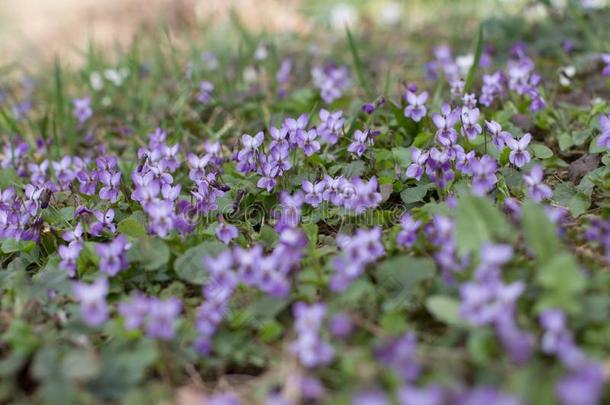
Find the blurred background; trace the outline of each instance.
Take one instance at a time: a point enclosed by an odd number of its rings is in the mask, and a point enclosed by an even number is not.
[[[518,0],[346,0],[333,1],[318,0],[118,0],[0,0],[0,63],[5,64],[16,60],[21,62],[44,61],[58,53],[62,55],[62,59],[74,58],[90,39],[103,46],[126,45],[137,31],[164,27],[172,36],[202,28],[221,30],[234,12],[249,29],[270,32],[291,32],[308,33],[324,28],[343,30],[346,21],[353,27],[360,23],[383,25],[389,28],[401,25],[403,29],[415,30],[429,22],[445,21],[456,14],[486,17],[495,13],[511,13],[529,3],[535,10],[537,3],[554,3],[559,7],[571,0],[549,0],[545,2]],[[583,0],[593,6],[605,4],[608,0]],[[536,19],[536,10],[528,15]]]

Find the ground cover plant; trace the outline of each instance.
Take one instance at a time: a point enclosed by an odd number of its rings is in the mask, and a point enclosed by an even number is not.
[[[396,39],[405,27],[346,26],[340,33],[317,32],[304,37],[253,34],[234,17],[232,47],[217,49],[197,36],[177,45],[166,35],[135,38],[131,48],[111,54],[89,45],[78,68],[68,68],[59,61],[38,75],[4,68],[0,98],[2,147],[0,163],[0,403],[240,403],[469,404],[600,404],[610,400],[610,166],[610,12],[583,1],[557,8],[553,1],[530,4],[519,13],[489,20],[463,16],[464,29],[456,34],[433,23],[400,44]],[[548,14],[540,20],[523,19],[535,10]]]

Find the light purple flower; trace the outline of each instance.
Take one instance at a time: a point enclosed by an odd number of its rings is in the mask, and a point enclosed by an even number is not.
[[[512,135],[506,131],[502,131],[502,128],[500,124],[492,120],[493,121],[485,121],[486,127],[492,136],[492,142],[501,150],[506,144],[506,140],[510,138],[512,139]]]
[[[410,91],[406,91],[405,97],[409,105],[404,109],[404,113],[405,117],[410,117],[413,121],[418,122],[426,115],[427,111],[425,104],[428,98],[428,92],[425,91],[418,95]]]
[[[470,140],[474,140],[482,131],[482,127],[478,123],[480,112],[478,108],[469,109],[464,107],[461,112],[461,118],[462,126],[461,131],[463,136],[464,136]]]
[[[224,222],[220,222],[217,227],[215,232],[218,239],[225,244],[229,244],[231,240],[237,238],[239,234],[237,227],[231,224],[228,224]]]
[[[320,149],[320,143],[316,140],[318,136],[317,130],[315,128],[307,131],[301,131],[297,137],[297,143],[299,147],[304,151],[305,156],[311,156]]]
[[[548,199],[552,196],[552,192],[551,188],[547,185],[543,183],[544,174],[541,166],[535,164],[532,168],[529,174],[525,174],[523,177],[525,183],[528,189],[528,195],[533,201],[540,202],[546,199]]]
[[[90,226],[89,233],[94,236],[100,236],[104,230],[108,230],[109,232],[114,233],[116,229],[114,222],[115,213],[113,209],[110,208],[105,211],[101,211],[95,210],[93,213],[97,221]]]
[[[326,188],[326,181],[323,180],[314,184],[306,180],[304,180],[302,184],[302,188],[305,194],[304,201],[308,204],[314,207],[318,207],[323,200],[323,194]]]
[[[117,171],[117,172],[112,173],[108,171],[102,171],[99,175],[99,179],[103,186],[99,192],[99,197],[104,200],[108,200],[112,203],[114,203],[118,200],[119,190],[119,186],[121,182],[121,173]]]
[[[498,180],[495,174],[498,167],[496,160],[488,155],[484,155],[479,159],[473,158],[470,163],[470,168],[473,176],[472,181],[472,190],[474,194],[480,195],[484,195],[494,187]]]
[[[406,247],[411,247],[415,242],[417,238],[417,231],[421,225],[421,221],[417,220],[414,220],[410,214],[406,213],[401,218],[400,222],[401,226],[401,230],[396,239],[397,244]]]
[[[101,325],[108,319],[108,307],[106,301],[106,296],[109,289],[108,281],[105,277],[100,277],[92,284],[87,284],[79,282],[74,283],[72,288],[74,296],[80,303],[80,311],[83,321],[90,326],[96,327]]]
[[[176,321],[181,311],[182,307],[181,300],[175,297],[171,297],[165,300],[155,299],[151,299],[149,304],[148,315],[146,322],[146,332],[149,337],[165,340],[170,340],[174,338],[175,332]]]
[[[447,104],[442,104],[441,113],[432,113],[432,119],[434,124],[437,128],[436,136],[438,141],[441,145],[448,146],[456,143],[457,139],[457,133],[454,128],[455,125],[460,117],[460,111],[457,109],[453,109]]]
[[[119,235],[111,242],[104,244],[100,243],[95,246],[95,250],[100,259],[99,267],[102,272],[106,273],[110,276],[114,276],[119,272],[127,268],[128,264],[125,252],[127,251],[128,245],[125,236]]]
[[[58,253],[61,259],[59,264],[59,268],[66,271],[70,277],[74,277],[76,274],[77,265],[77,261],[79,257],[82,250],[82,244],[76,241],[75,241],[66,246],[62,245],[58,246]]]
[[[609,114],[600,116],[599,119],[601,134],[597,141],[597,145],[600,147],[604,147],[610,150],[610,112]]]
[[[143,325],[148,315],[151,304],[150,299],[141,293],[137,293],[128,300],[121,302],[118,306],[118,312],[124,319],[125,327],[130,330],[137,329]]]
[[[339,138],[343,131],[344,123],[344,119],[342,115],[342,111],[330,112],[322,108],[319,113],[320,120],[320,124],[317,129],[319,134],[324,140],[330,144],[336,144]]]
[[[369,146],[372,142],[372,140],[369,136],[370,134],[368,130],[363,131],[356,129],[354,133],[354,140],[348,147],[348,151],[357,155],[358,156],[362,156]]]
[[[201,103],[202,104],[206,105],[210,103],[212,99],[212,93],[214,90],[214,86],[211,82],[207,81],[203,81],[200,83],[199,90],[197,96],[197,101]]]
[[[520,168],[526,165],[531,159],[529,152],[528,153],[527,148],[531,140],[531,134],[526,133],[522,138],[518,140],[511,138],[505,139],[506,144],[511,150],[509,157],[510,162],[516,166]]]
[[[90,97],[85,97],[81,98],[75,98],[72,100],[73,102],[74,115],[78,120],[81,124],[88,120],[92,115],[92,110],[90,106]]]
[[[407,168],[406,173],[406,177],[414,178],[419,181],[424,172],[425,167],[430,153],[421,150],[415,147],[414,146],[411,152],[412,164]]]

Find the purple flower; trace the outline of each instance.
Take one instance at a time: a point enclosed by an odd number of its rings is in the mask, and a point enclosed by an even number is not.
[[[421,221],[417,220],[414,220],[410,214],[407,213],[402,216],[400,221],[401,225],[401,230],[396,239],[397,244],[406,247],[411,247],[415,242],[417,238],[417,231],[421,225]]]
[[[90,106],[90,97],[85,97],[81,98],[75,98],[72,100],[73,102],[74,115],[78,120],[81,124],[88,120],[92,115],[92,110]]]
[[[73,284],[73,293],[75,297],[80,303],[80,311],[83,321],[90,326],[96,327],[101,325],[108,319],[108,307],[106,303],[106,296],[109,289],[108,281],[105,277],[100,277],[92,284],[88,284],[77,282]]]
[[[305,194],[304,201],[308,204],[314,207],[318,207],[323,200],[323,194],[326,188],[326,181],[323,180],[314,184],[306,180],[304,180],[302,184],[302,188]]]
[[[460,116],[460,111],[457,109],[453,109],[447,104],[442,104],[441,113],[432,113],[432,119],[434,124],[437,128],[436,136],[438,141],[441,145],[448,146],[456,143],[457,139],[457,133],[454,128]]]
[[[590,366],[576,370],[564,377],[557,383],[555,392],[562,405],[595,405],[600,404],[601,398],[605,385],[605,381],[603,367],[597,366]]]
[[[83,227],[81,222],[79,222],[73,231],[67,231],[62,235],[62,239],[70,243],[74,242],[78,242],[78,243],[82,242],[82,236],[84,232]]]
[[[149,219],[149,230],[151,234],[164,238],[174,229],[174,206],[171,201],[163,200],[154,200],[146,205],[145,210]]]
[[[342,253],[334,259],[335,274],[331,280],[331,289],[334,291],[343,291],[363,272],[368,264],[373,263],[380,257],[384,255],[385,251],[381,239],[381,228],[373,228],[369,230],[359,228],[353,236],[343,235],[341,234],[337,236],[337,244]]]
[[[211,82],[207,81],[202,81],[200,84],[198,93],[196,98],[199,103],[206,105],[210,103],[212,99],[212,93],[214,90],[214,86]]]
[[[119,235],[112,241],[106,244],[99,243],[95,247],[96,252],[100,259],[99,267],[102,272],[106,273],[110,276],[114,276],[119,272],[127,268],[128,264],[125,252],[128,248],[125,236]]]
[[[527,147],[531,140],[531,134],[527,133],[520,139],[516,141],[513,137],[505,139],[506,143],[511,150],[509,157],[510,162],[516,166],[520,168],[526,165],[531,159],[529,152],[527,151]]]
[[[109,232],[114,233],[116,229],[114,222],[115,213],[113,209],[110,208],[103,212],[96,210],[93,213],[97,221],[90,226],[89,233],[94,236],[100,236],[104,230],[108,230]]]
[[[463,95],[462,99],[463,103],[465,109],[470,110],[475,109],[477,104],[477,99],[475,94],[473,93],[468,93]]]
[[[82,250],[82,244],[78,242],[72,242],[67,246],[62,245],[58,247],[58,253],[61,259],[58,267],[66,271],[67,271],[69,276],[72,277],[76,276],[77,262],[78,258]]]
[[[372,144],[372,139],[368,137],[370,134],[368,130],[363,131],[356,129],[354,133],[354,140],[348,147],[348,151],[357,155],[360,156],[367,150],[369,144]]]
[[[311,72],[314,84],[320,91],[320,96],[326,103],[330,103],[342,96],[342,92],[349,86],[349,76],[347,67],[343,66],[340,67],[330,64],[323,67],[315,66]]]
[[[502,94],[504,90],[504,77],[502,72],[498,71],[491,75],[483,75],[483,85],[481,89],[480,103],[485,106],[488,107],[493,103],[494,99]]]
[[[415,147],[414,146],[411,152],[412,164],[407,168],[406,173],[406,177],[414,178],[419,181],[424,172],[425,166],[429,156],[429,153],[421,150]]]
[[[103,186],[99,192],[99,197],[104,200],[108,200],[112,203],[114,203],[118,200],[119,191],[118,187],[119,187],[121,180],[121,173],[117,171],[117,172],[112,173],[108,171],[102,171],[99,175],[99,179]]]
[[[409,105],[404,109],[404,117],[410,117],[413,121],[418,122],[426,115],[427,111],[425,104],[428,98],[428,92],[425,91],[418,95],[410,91],[406,91],[405,97]]]
[[[381,363],[390,367],[406,382],[412,381],[418,378],[421,371],[421,363],[418,358],[417,353],[417,338],[411,331],[396,339],[392,339],[384,344],[376,350],[376,356]]]
[[[529,174],[525,174],[523,177],[526,185],[528,189],[528,195],[533,201],[539,202],[551,198],[552,194],[551,188],[547,185],[543,183],[544,174],[541,166],[535,164],[532,168]]]
[[[336,144],[343,130],[344,124],[344,119],[342,115],[342,111],[330,112],[322,108],[319,113],[320,120],[320,124],[317,129],[319,134],[324,140],[330,144]]]
[[[304,366],[309,368],[324,364],[328,364],[334,358],[334,351],[332,347],[320,337],[320,333],[322,322],[326,314],[326,308],[324,304],[320,303],[308,305],[302,302],[297,302],[293,307],[295,322],[294,328],[297,334],[297,339],[291,345],[291,349],[296,355]]]
[[[93,170],[90,174],[87,170],[82,170],[76,173],[76,177],[80,183],[79,191],[86,195],[94,195],[96,192],[98,177],[97,171]]]
[[[350,316],[345,313],[339,313],[331,317],[329,321],[329,331],[332,336],[338,338],[342,339],[346,338],[352,334],[354,327],[353,323]]]
[[[484,155],[479,159],[473,158],[470,163],[470,166],[473,177],[472,182],[472,190],[474,194],[480,195],[484,195],[492,189],[498,181],[495,173],[498,167],[496,160],[488,155]]]
[[[478,123],[480,112],[478,108],[468,109],[467,107],[463,107],[461,113],[461,118],[462,126],[461,131],[463,136],[464,136],[470,140],[474,140],[482,131],[481,127]]]
[[[512,139],[512,135],[506,131],[502,131],[500,124],[494,121],[485,121],[487,130],[489,131],[492,136],[492,142],[501,150],[506,144],[506,139]]]
[[[164,300],[156,299],[150,300],[148,311],[148,315],[146,324],[147,326],[146,330],[149,337],[165,340],[170,340],[174,338],[175,334],[175,324],[182,307],[181,301],[178,298],[172,297]]]
[[[301,131],[297,137],[297,143],[303,151],[306,156],[311,156],[320,149],[320,143],[316,140],[318,136],[317,130],[315,128],[307,131]]]
[[[288,117],[284,119],[283,128],[286,128],[288,132],[288,137],[291,145],[297,145],[297,140],[306,129],[308,121],[308,117],[307,114],[303,113],[296,119]]]
[[[234,225],[228,224],[224,222],[220,222],[217,227],[215,232],[218,239],[224,243],[229,244],[231,240],[232,240],[238,237],[239,233],[238,229]]]
[[[359,391],[353,396],[351,401],[351,405],[390,405],[391,403],[386,393],[380,390],[372,389],[373,390]]]
[[[148,315],[151,304],[150,299],[141,293],[137,293],[127,301],[121,302],[118,306],[118,312],[124,319],[125,327],[130,330],[137,329],[143,325]]]
[[[444,188],[456,177],[451,167],[450,157],[446,151],[440,151],[433,147],[429,152],[429,156],[426,162],[426,173],[429,179],[435,183],[440,188]]]
[[[601,115],[599,118],[599,122],[601,131],[601,135],[596,142],[599,147],[604,147],[610,150],[610,113],[606,115]],[[609,66],[610,69],[610,63]]]

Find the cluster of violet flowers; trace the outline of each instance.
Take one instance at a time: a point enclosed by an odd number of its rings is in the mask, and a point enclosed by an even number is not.
[[[129,330],[134,330],[140,328],[144,328],[148,337],[163,340],[171,340],[175,337],[176,321],[181,311],[182,305],[180,299],[172,297],[163,300],[153,297],[148,297],[140,293],[135,293],[129,300],[119,303],[118,308],[118,312],[124,319],[125,327]]]
[[[350,84],[349,72],[346,66],[338,66],[334,64],[327,64],[323,66],[317,66],[312,69],[311,74],[313,80],[314,86],[319,89],[321,98],[323,99],[325,103],[330,103],[341,97],[343,92]]]
[[[311,368],[319,365],[328,364],[334,357],[334,351],[331,345],[321,337],[321,331],[326,312],[326,306],[322,303],[316,303],[309,305],[303,302],[296,302],[293,307],[294,319],[295,317],[294,328],[297,336],[295,341],[292,342],[291,349],[305,367]]]
[[[568,374],[559,380],[555,387],[556,394],[561,403],[566,405],[575,404],[598,404],[604,387],[604,372],[603,365],[587,358],[584,352],[574,342],[572,334],[568,329],[566,315],[562,310],[552,308],[544,310],[540,316],[540,322],[544,330],[544,334],[542,338],[542,349],[545,354],[557,357],[565,367],[569,370]]]
[[[361,275],[365,270],[368,264],[374,263],[385,254],[385,249],[381,240],[382,232],[380,228],[376,227],[369,229],[358,229],[353,236],[342,234],[338,235],[336,239],[337,245],[340,250],[340,254],[334,258],[333,264],[335,272],[330,282],[330,288],[334,291],[343,291],[349,287],[353,281]]]
[[[238,247],[225,251],[214,257],[207,257],[204,261],[210,275],[203,289],[204,302],[198,307],[196,325],[199,336],[195,344],[196,349],[202,353],[208,353],[212,348],[212,338],[218,326],[228,312],[230,299],[236,287],[240,284],[256,288],[273,297],[284,297],[290,292],[290,275],[298,269],[303,254],[303,250],[307,243],[307,239],[301,230],[295,227],[287,227],[281,231],[278,243],[270,253],[265,256],[262,245],[255,245],[249,249]]]

